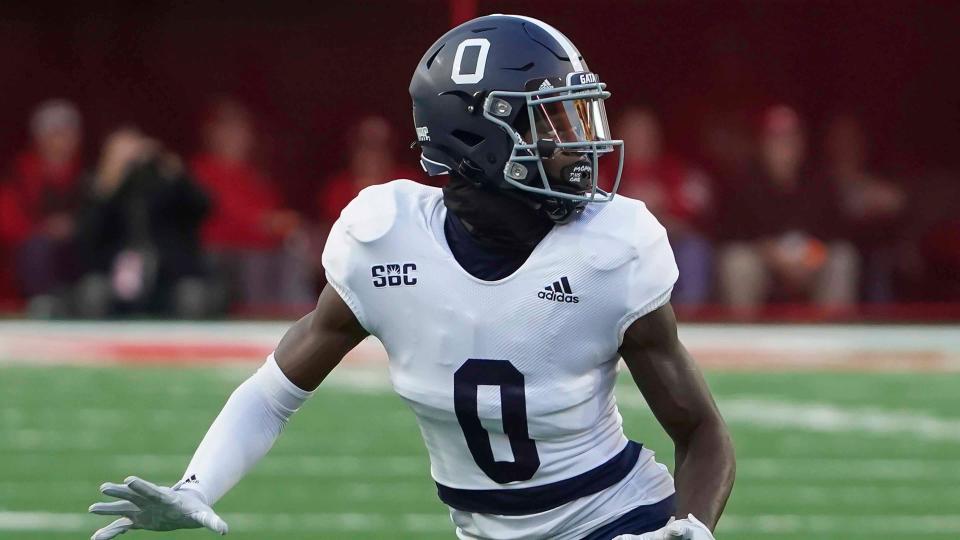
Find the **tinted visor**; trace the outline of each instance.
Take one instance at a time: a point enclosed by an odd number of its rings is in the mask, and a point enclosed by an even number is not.
[[[603,101],[598,92],[589,87],[582,90],[577,89],[557,92],[554,88],[561,87],[566,84],[562,78],[533,80],[528,83],[528,90],[534,90],[538,93],[529,99],[529,103],[534,122],[534,129],[528,134],[524,133],[525,142],[532,143],[539,140],[551,140],[558,143],[591,143],[607,141],[611,139],[608,123]],[[593,152],[593,145],[583,147],[566,149],[570,152]],[[598,146],[595,151],[608,152],[612,148],[608,146]]]

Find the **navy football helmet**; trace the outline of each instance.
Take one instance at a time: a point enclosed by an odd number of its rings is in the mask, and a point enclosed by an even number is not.
[[[430,47],[416,68],[410,86],[414,120],[423,168],[430,175],[453,173],[497,189],[519,190],[557,222],[567,222],[590,202],[609,202],[617,190],[623,166],[623,142],[611,137],[603,103],[610,95],[596,74],[591,72],[571,41],[554,28],[536,19],[512,15],[492,15],[473,19],[449,31]],[[619,164],[609,192],[598,188],[598,157],[619,149]],[[562,155],[569,165],[549,176],[544,162]]]

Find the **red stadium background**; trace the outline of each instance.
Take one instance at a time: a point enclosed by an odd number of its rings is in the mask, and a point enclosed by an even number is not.
[[[84,160],[95,161],[103,135],[119,125],[131,122],[187,156],[199,145],[198,124],[212,96],[234,95],[251,106],[264,139],[259,158],[280,184],[289,204],[309,215],[314,195],[331,172],[344,165],[345,136],[360,116],[373,113],[386,117],[402,135],[396,146],[402,161],[416,167],[416,153],[401,144],[413,139],[407,86],[413,67],[428,46],[454,22],[474,15],[500,12],[530,14],[558,27],[576,42],[593,70],[602,75],[615,95],[607,106],[612,115],[629,104],[651,104],[663,117],[667,143],[674,150],[696,160],[701,150],[700,132],[707,119],[733,111],[756,112],[775,102],[794,105],[814,131],[825,117],[837,111],[852,111],[864,120],[874,141],[877,165],[908,180],[915,171],[960,171],[960,72],[956,66],[960,42],[960,4],[955,2],[847,1],[782,2],[616,1],[382,1],[322,3],[293,0],[268,4],[247,1],[186,3],[165,1],[56,3],[7,2],[0,6],[0,62],[6,74],[0,78],[0,164],[6,164],[27,143],[29,113],[38,102],[54,96],[72,99],[84,115]]]

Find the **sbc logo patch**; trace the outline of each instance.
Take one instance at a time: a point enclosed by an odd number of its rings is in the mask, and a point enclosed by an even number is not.
[[[371,267],[372,284],[377,288],[403,286],[412,286],[417,284],[417,280],[416,273],[417,267],[415,263],[394,263],[383,265],[375,265]]]

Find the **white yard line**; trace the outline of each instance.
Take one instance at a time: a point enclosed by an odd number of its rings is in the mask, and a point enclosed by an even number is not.
[[[730,422],[753,427],[781,430],[795,429],[814,432],[845,433],[856,432],[880,435],[908,436],[929,441],[960,442],[960,420],[943,418],[917,412],[887,410],[871,407],[846,407],[824,403],[808,403],[763,399],[734,398],[722,400],[720,407],[723,415]]]
[[[940,418],[916,412],[892,411],[869,407],[850,408],[821,403],[802,403],[757,399],[728,399],[721,402],[721,412],[728,421],[741,424],[772,429],[797,429],[811,431],[837,433],[859,432],[881,435],[904,435],[931,441],[960,442],[960,420]]]
[[[738,479],[751,482],[749,486],[737,492],[737,499],[741,504],[744,499],[808,506],[834,505],[840,503],[854,506],[892,504],[933,508],[947,500],[960,500],[959,475],[954,472],[938,475],[925,470],[919,475],[906,477],[884,474],[873,476],[811,474],[818,469],[811,465],[802,465],[799,472],[786,471],[782,474],[754,474],[749,460],[743,460],[738,463]],[[372,478],[358,475],[340,479],[337,474],[325,479],[337,483],[336,489],[339,496],[346,499],[376,501],[408,498],[411,492],[429,493],[434,491],[432,480],[424,469],[415,468],[408,477],[402,478],[379,475]],[[70,496],[97,497],[96,490],[99,481],[88,479],[57,480],[40,482],[32,478],[0,481],[0,496],[9,500],[26,495],[48,493],[52,491]],[[312,481],[283,485],[284,493],[316,493],[317,485]],[[149,475],[141,469],[127,469],[126,473],[135,472],[161,482],[177,478],[177,472],[160,476]],[[169,471],[181,471],[187,459],[178,457],[170,462]],[[879,488],[877,482],[894,481],[887,489]],[[102,480],[120,482],[122,473],[117,478],[107,477]],[[956,467],[958,462],[948,462],[943,467]],[[271,476],[256,471],[252,477]],[[367,465],[377,470],[372,459]],[[784,467],[792,465],[785,461]]]
[[[869,485],[877,481],[893,481],[903,484],[935,485],[942,489],[946,483],[960,485],[960,459],[890,459],[853,456],[849,458],[746,457],[738,459],[738,477],[745,480],[762,481],[789,481],[791,486],[808,485],[816,489],[826,484],[854,485],[859,482]],[[425,452],[423,455],[397,455],[361,457],[341,455],[270,455],[259,464],[253,474],[273,478],[305,477],[335,479],[349,479],[353,484],[380,485],[429,478],[429,466]],[[176,478],[190,458],[189,454],[133,454],[115,455],[104,453],[102,462],[122,476],[130,472],[156,478]],[[15,462],[29,468],[38,466],[50,458],[42,456],[12,457]],[[0,481],[0,489],[12,489],[20,485],[36,485],[32,479]],[[60,481],[65,486],[73,485],[73,481]]]
[[[719,409],[728,423],[773,430],[798,430],[816,432],[839,433],[856,432],[887,436],[906,435],[929,441],[960,442],[960,419],[938,417],[918,412],[882,409],[873,407],[846,407],[834,404],[813,402],[796,402],[767,397],[737,397],[725,398],[718,398]],[[640,394],[621,392],[617,399],[619,404],[626,409],[650,411]]]
[[[831,514],[809,515],[769,514],[750,515],[725,514],[718,528],[718,533],[755,533],[768,535],[823,534],[847,533],[852,536],[900,537],[913,538],[918,536],[960,533],[960,515],[835,515]],[[356,532],[365,531],[452,532],[453,528],[449,518],[443,514],[413,514],[356,513],[227,513],[222,515],[235,532],[317,532],[321,531]],[[89,532],[109,522],[108,518],[71,513],[7,511],[0,510],[0,531],[61,532]]]
[[[918,458],[910,459],[864,458],[853,456],[849,458],[804,458],[788,457],[742,458],[737,460],[737,475],[744,479],[790,480],[792,485],[802,481],[859,480],[865,481],[884,480],[894,480],[902,482],[960,481],[960,460],[951,459],[947,460]]]
[[[908,437],[918,440],[952,443],[960,443],[960,419],[939,417],[917,411],[891,410],[872,407],[851,407],[819,402],[793,402],[769,396],[741,396],[735,397],[718,397],[720,409],[727,423],[757,429],[779,431],[799,431],[843,434],[856,433],[884,437]],[[7,406],[0,410],[4,419],[12,424],[5,429],[0,424],[0,449],[22,449],[67,448],[91,450],[108,447],[109,440],[101,436],[93,422],[99,411],[95,409],[78,409],[76,413],[86,428],[78,432],[17,426],[21,413],[17,407]],[[325,384],[324,389],[369,393],[387,393],[391,391],[386,372],[382,369],[359,368],[335,373]],[[628,413],[651,414],[644,400],[637,392],[621,391],[618,395],[618,405]],[[157,412],[155,420],[167,422],[171,419],[171,414]],[[105,420],[116,420],[116,412],[103,411]]]
[[[9,531],[34,531],[57,532],[75,532],[91,530],[90,528],[97,523],[93,516],[82,514],[42,512],[8,511],[0,510],[0,530]]]

